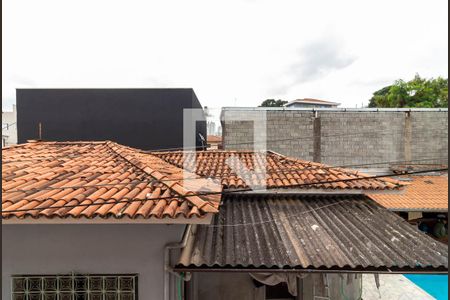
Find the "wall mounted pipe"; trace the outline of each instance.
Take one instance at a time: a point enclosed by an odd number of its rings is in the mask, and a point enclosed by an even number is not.
[[[181,242],[170,243],[165,246],[164,251],[164,300],[170,300],[170,273],[178,277],[178,278],[182,278],[178,273],[174,272],[170,264],[170,251],[177,249],[183,249],[187,244],[190,235],[195,225],[190,224],[186,226]],[[190,272],[183,278],[185,281],[189,281],[191,277]]]

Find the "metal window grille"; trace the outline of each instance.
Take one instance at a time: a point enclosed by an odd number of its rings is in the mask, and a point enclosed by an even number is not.
[[[137,300],[137,275],[83,275],[75,274],[73,275],[28,275],[12,276],[12,300]]]

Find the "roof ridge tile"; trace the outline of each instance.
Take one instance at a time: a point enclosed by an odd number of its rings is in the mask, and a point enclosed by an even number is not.
[[[112,142],[106,144],[121,157],[137,167],[150,176],[151,176],[164,185],[168,188],[176,192],[179,196],[183,197],[201,210],[205,212],[215,213],[219,210],[213,206],[208,202],[202,199],[198,196],[194,195],[195,193],[184,188],[178,181],[160,173],[159,171],[154,169],[144,162],[137,158],[130,155],[125,156],[121,153],[124,149],[117,149],[121,147],[125,147]],[[155,159],[162,161],[162,162],[167,163],[162,159],[158,157],[151,154],[143,154],[151,156]],[[177,166],[170,164],[174,168],[178,169],[181,173],[184,171]],[[131,148],[125,149],[129,151],[135,151]],[[142,152],[138,152],[142,154]],[[194,196],[187,196],[192,195]]]

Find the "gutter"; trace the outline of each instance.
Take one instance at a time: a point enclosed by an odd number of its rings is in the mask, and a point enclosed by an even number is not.
[[[346,274],[412,274],[448,274],[448,267],[442,267],[434,269],[432,268],[428,268],[419,270],[409,269],[396,269],[384,268],[379,270],[365,269],[367,270],[361,269],[277,269],[267,268],[263,269],[245,268],[237,268],[203,267],[195,267],[187,266],[189,267],[180,266],[175,268],[175,271],[180,272],[206,272],[229,273],[279,273],[298,274],[307,273],[305,274],[314,273],[324,273],[337,274],[341,273]]]
[[[260,190],[252,191],[254,190],[246,191],[242,191],[241,194],[262,195],[326,195],[330,196],[349,195],[347,196],[356,195],[376,195],[380,194],[391,195],[401,195],[405,193],[404,189],[380,190],[350,189],[329,189],[313,188],[307,189],[291,188],[287,187],[285,188],[270,188],[263,192]],[[233,191],[233,189],[229,189],[229,191]]]
[[[195,232],[196,228],[196,225],[188,224],[185,229],[181,242],[177,242],[166,244],[164,251],[164,300],[170,300],[170,274],[174,275],[177,277],[186,281],[189,281],[191,277],[189,272],[186,277],[181,277],[180,274],[176,273],[173,268],[170,264],[170,251],[172,250],[185,248],[188,242],[189,236],[190,238],[191,233]]]

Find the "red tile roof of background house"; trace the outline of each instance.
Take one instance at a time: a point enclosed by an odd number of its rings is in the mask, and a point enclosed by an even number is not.
[[[369,196],[381,205],[389,209],[395,210],[414,211],[420,210],[421,211],[448,211],[448,174],[437,176],[411,176],[412,181],[410,183],[404,194],[394,195],[384,195],[382,194],[374,195]]]
[[[213,135],[209,135],[207,136],[207,140],[208,144],[210,142],[214,142],[218,143],[222,142],[222,138],[221,136]]]
[[[391,190],[400,188],[402,185],[396,180],[388,178],[366,178],[370,176],[352,170],[335,167],[331,167],[320,163],[311,162],[288,157],[271,152],[263,153],[258,153],[246,151],[215,151],[189,152],[174,151],[170,152],[155,152],[154,155],[170,163],[182,168],[184,164],[184,152],[187,159],[186,169],[201,176],[210,177],[220,179],[223,187],[228,189],[248,187],[244,179],[231,170],[226,160],[232,157],[238,158],[241,163],[248,168],[261,174],[263,167],[266,167],[267,180],[265,182],[260,178],[254,176],[248,181],[255,185],[260,185],[266,183],[268,188],[288,188],[293,187],[307,189],[338,189],[343,190],[350,189],[367,190],[365,191],[378,190]],[[317,184],[323,182],[345,180],[340,182]],[[254,162],[255,158],[258,163],[256,169]],[[267,164],[262,163],[267,157]],[[359,178],[363,178],[360,180],[354,180]],[[193,164],[196,159],[196,165]]]

